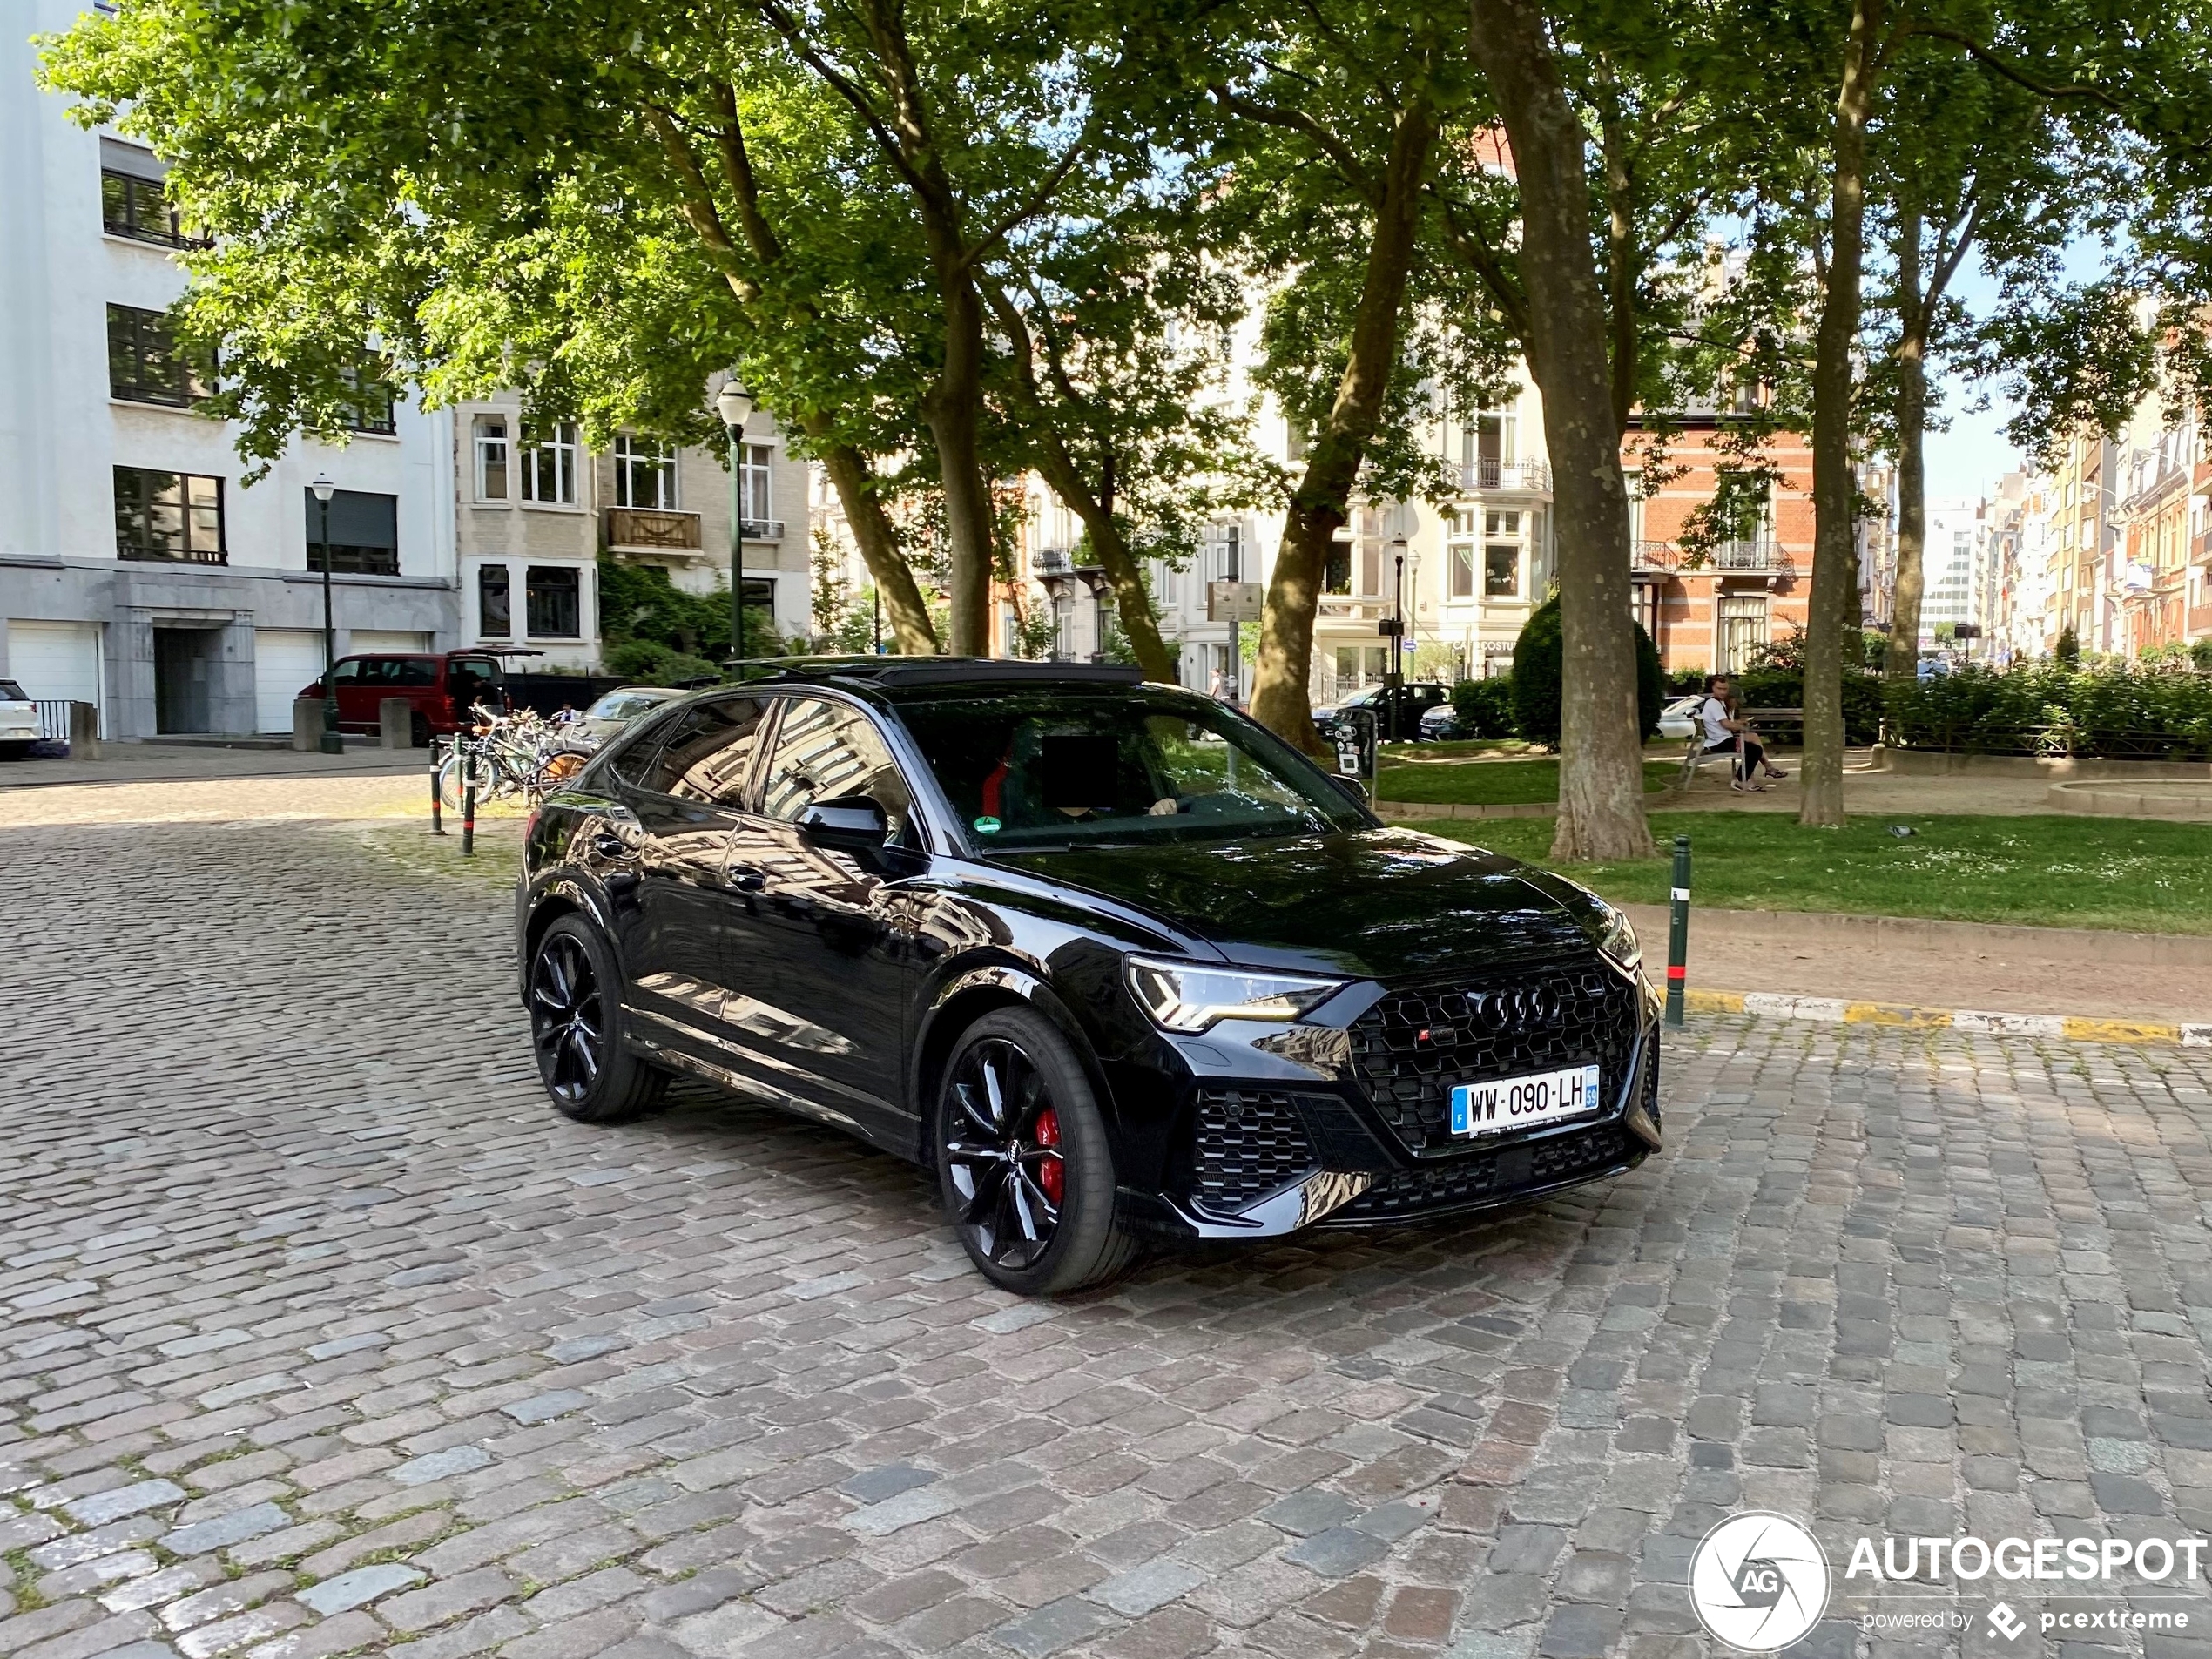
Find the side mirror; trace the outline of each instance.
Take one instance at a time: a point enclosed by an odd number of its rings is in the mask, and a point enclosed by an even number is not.
[[[1371,798],[1366,786],[1355,778],[1340,773],[1331,773],[1330,780],[1362,808],[1370,806]]]
[[[887,818],[880,804],[870,797],[853,795],[814,803],[803,809],[796,822],[800,833],[811,844],[826,848],[858,853],[880,851],[888,834]]]

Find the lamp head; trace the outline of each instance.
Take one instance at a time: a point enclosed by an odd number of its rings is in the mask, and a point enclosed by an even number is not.
[[[754,401],[750,392],[733,376],[725,383],[716,398],[717,410],[725,426],[734,429],[743,427],[754,408]]]
[[[325,475],[319,473],[307,488],[320,503],[327,505],[332,500],[335,489],[334,482]]]

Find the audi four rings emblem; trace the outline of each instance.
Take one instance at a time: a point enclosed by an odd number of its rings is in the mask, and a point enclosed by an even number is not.
[[[1546,1025],[1557,1022],[1560,1001],[1554,992],[1541,987],[1524,987],[1508,990],[1485,993],[1480,998],[1477,1008],[1483,1023],[1493,1030]]]

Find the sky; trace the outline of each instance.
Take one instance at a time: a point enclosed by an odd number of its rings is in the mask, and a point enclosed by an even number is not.
[[[1948,375],[1944,380],[1944,406],[1951,421],[1949,431],[1928,433],[1925,440],[1926,494],[1930,498],[1992,496],[2000,476],[2023,463],[2001,431],[2014,408],[1993,386],[1971,384]],[[1998,286],[1977,263],[1971,273],[1961,273],[1956,293],[1977,316],[1986,314],[1998,297]],[[1986,391],[1990,407],[1979,413],[1968,412],[1968,407]]]

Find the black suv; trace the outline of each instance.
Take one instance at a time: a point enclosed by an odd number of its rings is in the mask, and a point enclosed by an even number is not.
[[[756,678],[678,701],[624,733],[532,819],[516,907],[523,985],[543,1082],[561,1111],[590,1123],[634,1117],[680,1072],[784,1105],[935,1169],[950,1220],[981,1271],[1010,1290],[1055,1293],[1111,1277],[1150,1239],[1271,1238],[1311,1225],[1393,1224],[1517,1201],[1630,1170],[1659,1144],[1656,1008],[1627,920],[1582,887],[1507,859],[1379,823],[1350,790],[1231,707],[1115,667],[868,657],[759,665]]]

